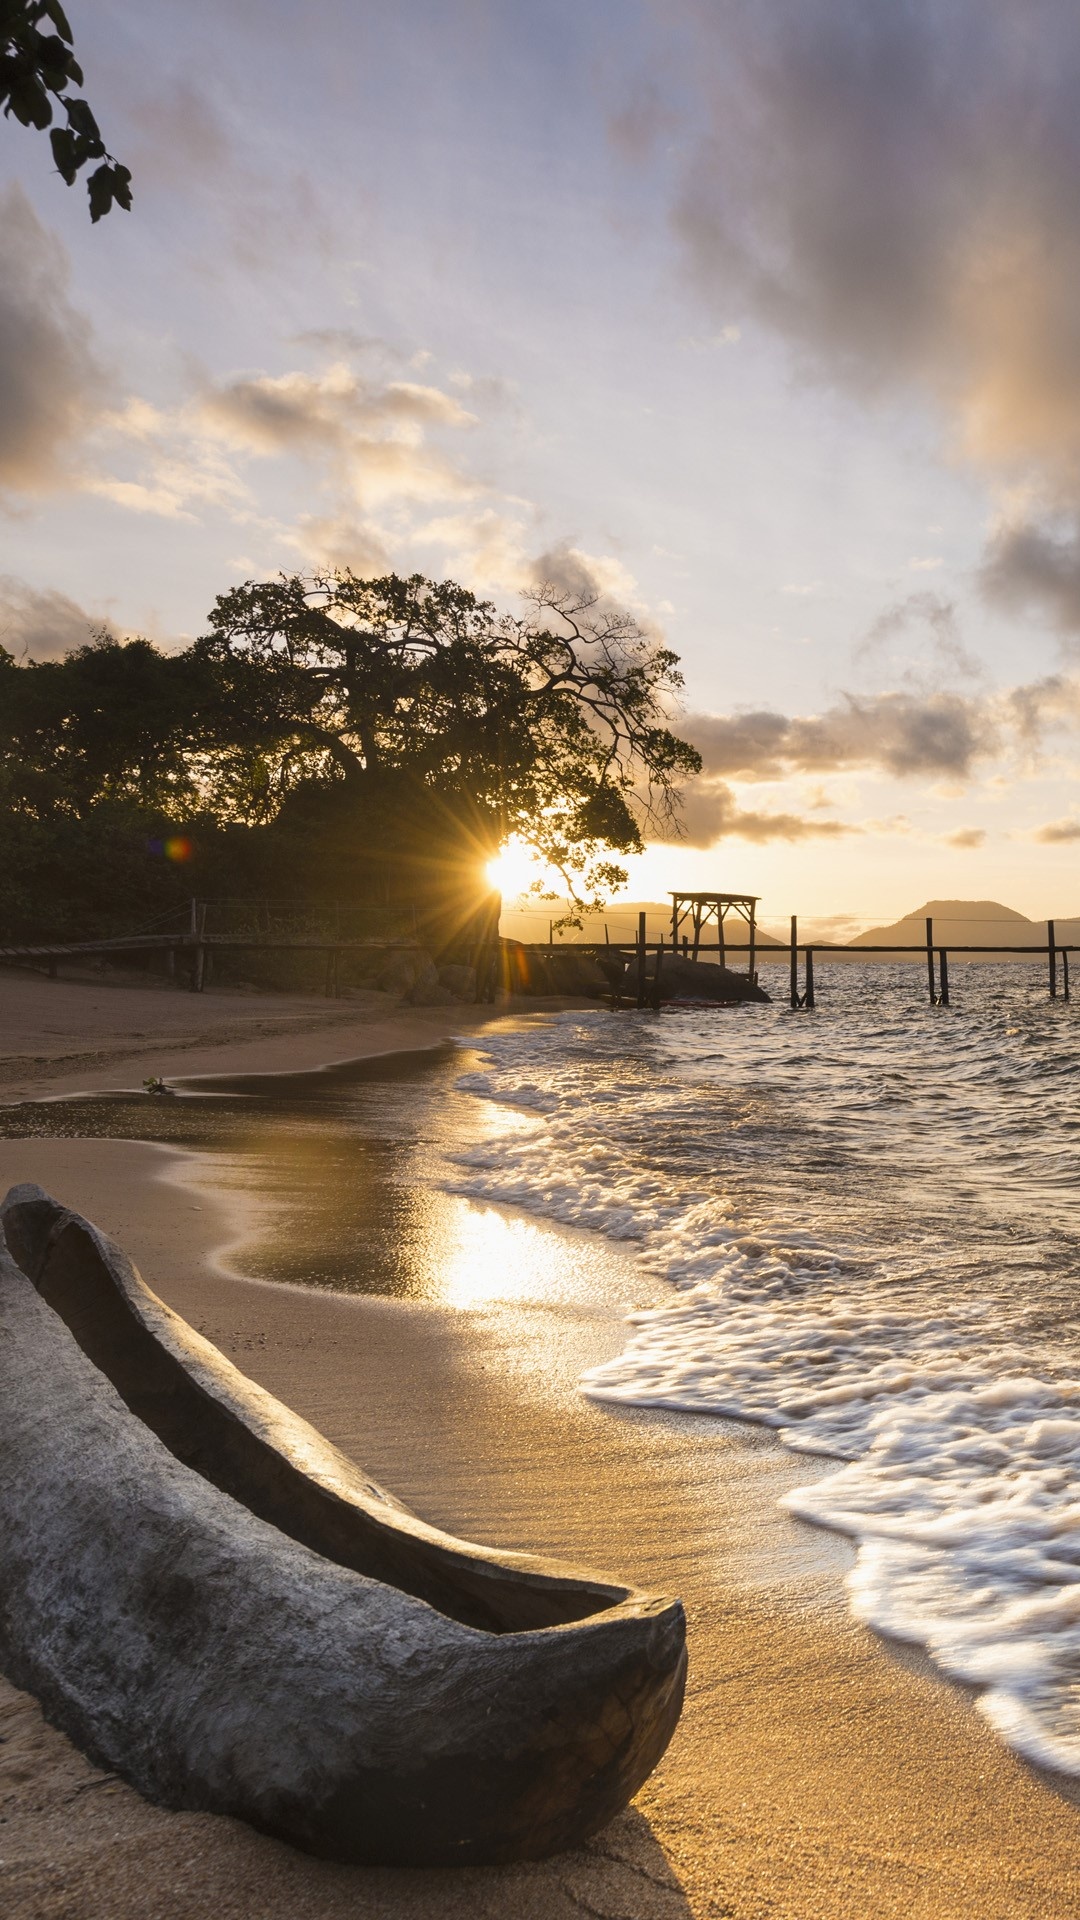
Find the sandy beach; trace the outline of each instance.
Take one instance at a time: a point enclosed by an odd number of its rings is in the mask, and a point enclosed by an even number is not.
[[[0,1145],[0,1185],[33,1178],[123,1241],[152,1286],[256,1379],[300,1411],[427,1519],[476,1540],[549,1552],[685,1598],[690,1625],[691,1679],[683,1720],[669,1751],[631,1809],[586,1848],[539,1865],[454,1873],[356,1870],[312,1860],[226,1819],[162,1811],[92,1766],[43,1720],[33,1700],[0,1681],[0,1905],[6,1914],[54,1920],[336,1919],[340,1916],[643,1920],[730,1916],[735,1920],[961,1920],[1067,1920],[1080,1910],[1077,1784],[1028,1767],[995,1738],[966,1691],[943,1680],[921,1655],[872,1635],[848,1616],[843,1587],[849,1547],[778,1512],[777,1496],[814,1472],[763,1431],[723,1420],[600,1407],[578,1393],[581,1369],[620,1350],[625,1306],[645,1293],[624,1256],[592,1236],[494,1217],[521,1280],[516,1291],[473,1285],[437,1301],[347,1296],[238,1278],[219,1257],[237,1233],[229,1197],[183,1152],[137,1141],[19,1137],[18,1116]],[[0,974],[0,1093],[6,1103],[104,1087],[138,1087],[147,1076],[304,1072],[350,1058],[432,1046],[507,1014],[472,1008],[401,1009],[375,994],[348,1003],[224,993],[188,996],[150,988]]]

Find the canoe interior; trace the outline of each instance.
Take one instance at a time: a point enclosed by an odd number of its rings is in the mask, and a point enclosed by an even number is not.
[[[535,1631],[590,1619],[631,1599],[633,1589],[547,1567],[545,1562],[479,1548],[428,1528],[376,1486],[300,1419],[252,1383],[154,1296],[120,1249],[37,1187],[13,1188],[2,1206],[4,1234],[12,1256],[136,1417],[155,1433],[173,1455],[263,1520],[337,1564],[409,1593],[463,1624],[495,1634]]]

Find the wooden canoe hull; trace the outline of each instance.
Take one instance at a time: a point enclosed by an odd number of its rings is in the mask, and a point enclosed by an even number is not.
[[[389,1864],[471,1864],[542,1856],[582,1840],[623,1806],[657,1763],[679,1718],[685,1675],[685,1626],[681,1605],[524,1555],[492,1553],[427,1527],[158,1301],[117,1247],[36,1188],[13,1189],[1,1211],[9,1253],[0,1248],[0,1654],[8,1672],[84,1750],[161,1804],[229,1813],[302,1847],[337,1859]]]

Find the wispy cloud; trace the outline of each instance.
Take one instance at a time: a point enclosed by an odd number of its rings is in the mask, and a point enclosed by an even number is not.
[[[759,844],[777,841],[792,842],[814,839],[833,839],[859,833],[863,829],[855,824],[782,810],[772,811],[744,808],[726,782],[706,775],[687,786],[677,825],[666,835],[661,833],[658,838],[702,848],[711,846],[719,839],[733,836]]]
[[[106,379],[93,347],[90,326],[68,300],[68,267],[62,248],[41,226],[22,192],[13,186],[0,199],[0,253],[4,259],[0,283],[0,489],[15,493],[34,492],[74,483],[82,442],[105,401]]]
[[[1021,477],[1029,486],[1028,512],[992,550],[982,582],[988,594],[1041,610],[1061,629],[1080,632],[1080,205],[1076,190],[1075,102],[1080,86],[1080,13],[1062,0],[1030,0],[1022,12],[977,1],[867,6],[860,0],[776,0],[766,8],[717,6],[710,0],[685,0],[693,53],[681,81],[694,103],[671,215],[692,274],[719,322],[755,318],[787,338],[803,368],[872,402],[915,390],[941,408],[945,445],[1008,486]],[[1055,542],[1045,514],[1064,513],[1071,522]],[[933,551],[910,561],[916,571],[940,564]]]
[[[111,623],[92,615],[71,598],[55,589],[37,589],[14,575],[1,575],[0,580],[0,646],[18,658],[27,656],[35,660],[59,658],[72,649],[89,643],[94,630]]]

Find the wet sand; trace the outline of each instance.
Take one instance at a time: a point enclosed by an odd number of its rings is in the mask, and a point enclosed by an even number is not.
[[[449,1201],[472,1225],[440,1299],[355,1298],[233,1277],[213,1255],[236,1235],[235,1197],[215,1193],[205,1165],[167,1148],[105,1139],[0,1140],[0,1182],[34,1177],[118,1235],[160,1292],[257,1379],[296,1407],[428,1519],[479,1540],[558,1554],[685,1597],[690,1621],[691,1681],[684,1718],[668,1754],[629,1812],[586,1849],[533,1867],[451,1873],[356,1870],[313,1861],[225,1819],[160,1811],[79,1757],[23,1694],[0,1684],[0,1907],[6,1914],[88,1920],[244,1915],[274,1920],[431,1917],[730,1916],[735,1920],[863,1920],[894,1915],[939,1920],[1068,1920],[1080,1910],[1079,1814],[1072,1785],[1035,1772],[998,1743],[964,1692],[935,1675],[921,1656],[884,1643],[849,1620],[842,1591],[847,1545],[779,1514],[775,1498],[813,1470],[762,1433],[733,1423],[596,1407],[576,1392],[580,1369],[620,1347],[622,1309],[649,1287],[606,1243]],[[325,1033],[285,1035],[297,1066],[318,1064]],[[177,1055],[213,1054],[206,1029]],[[225,1051],[260,1044],[249,1037],[222,1042]]]

